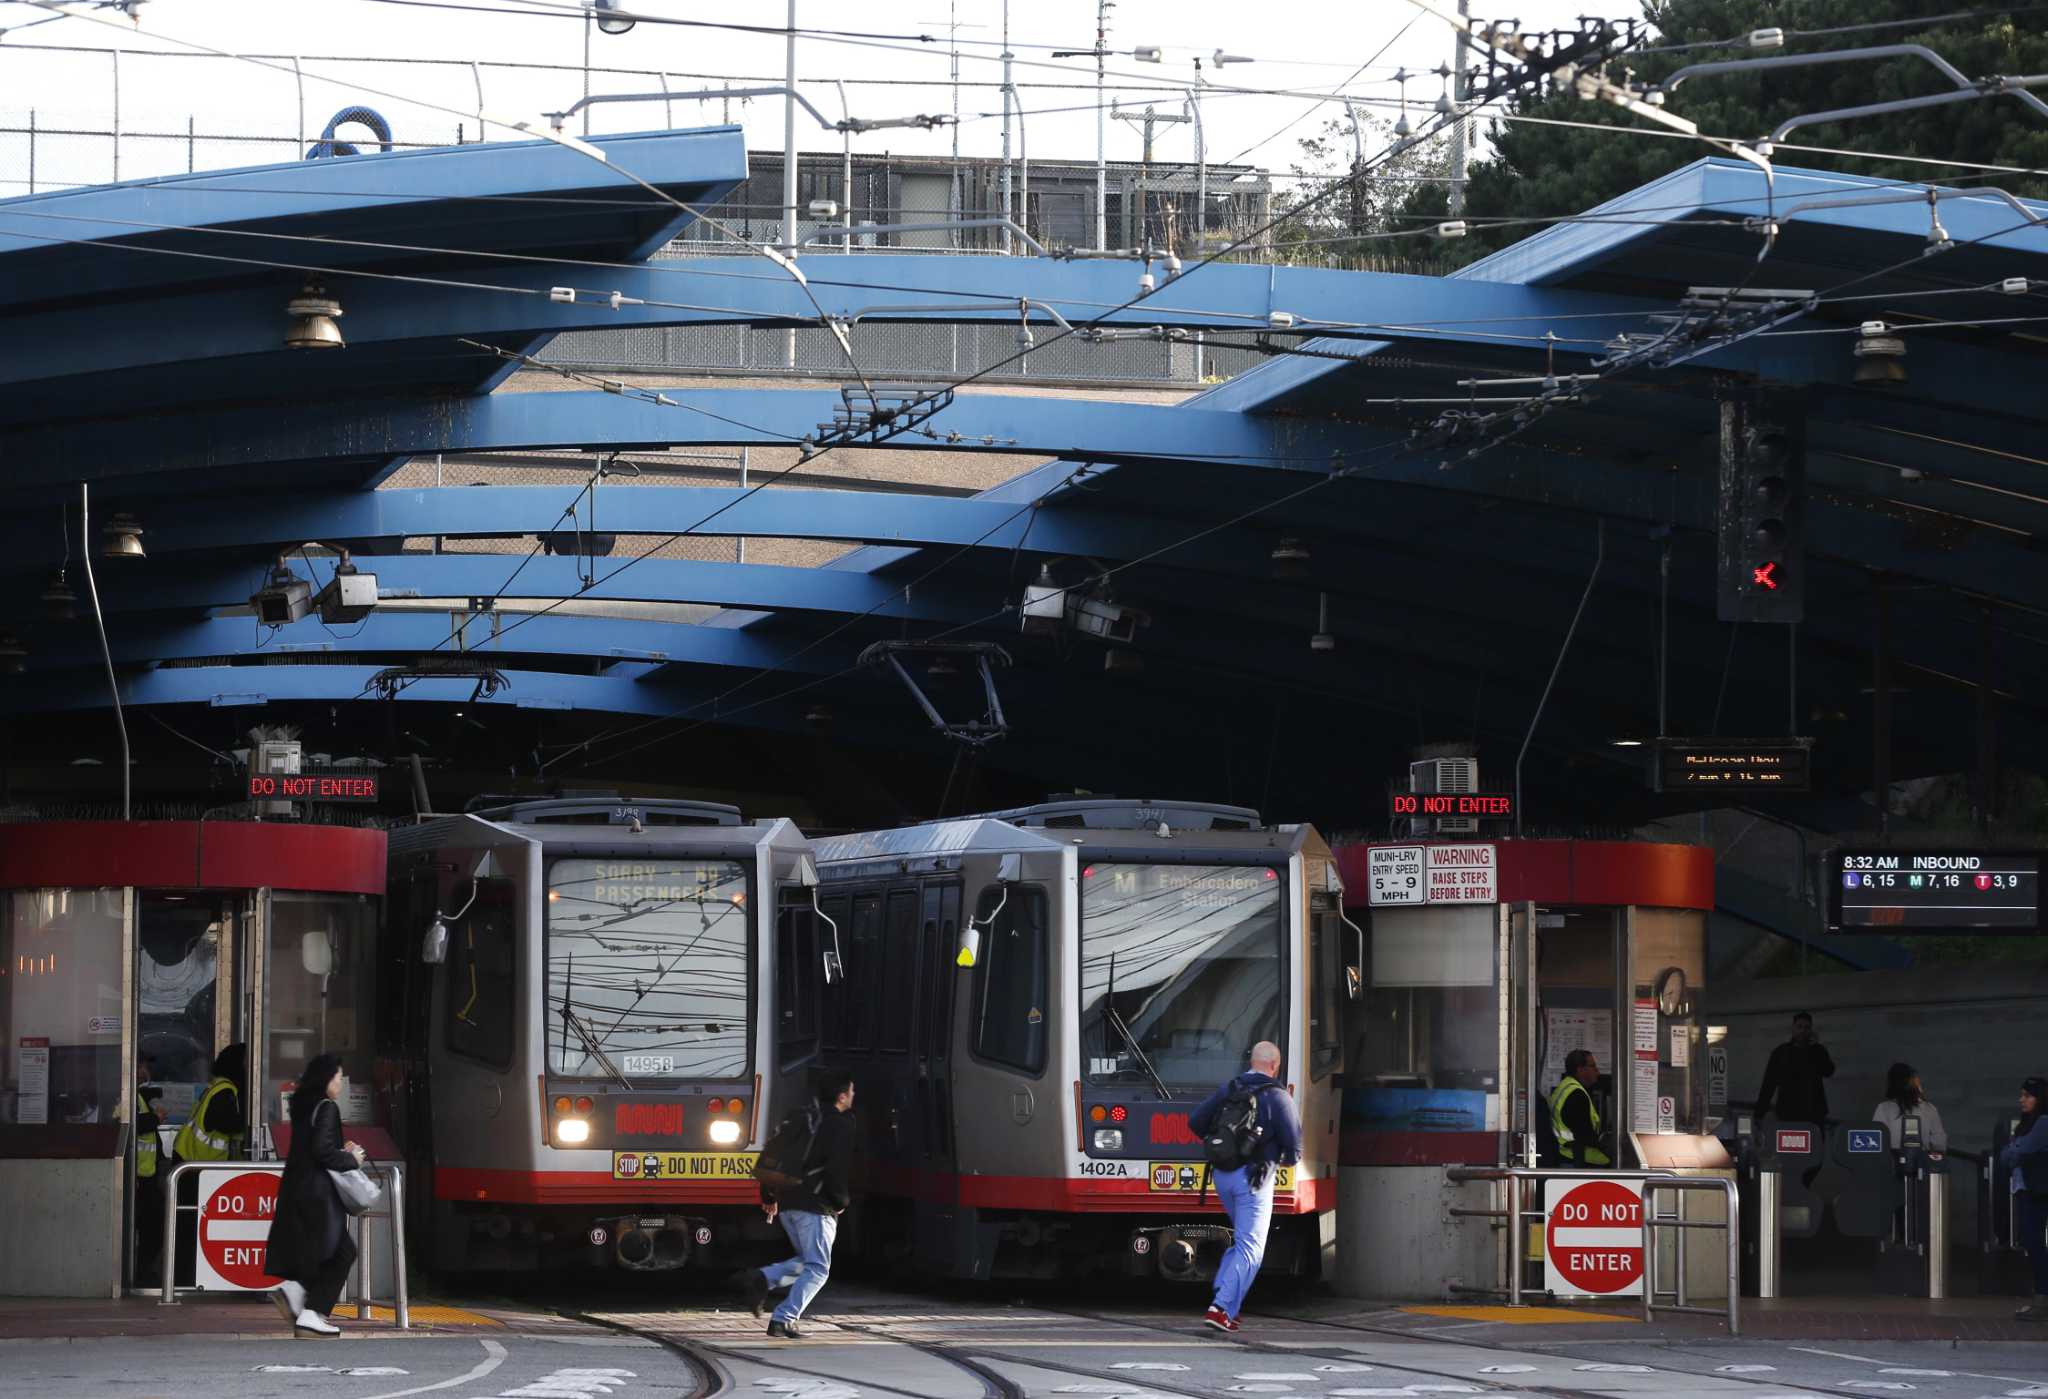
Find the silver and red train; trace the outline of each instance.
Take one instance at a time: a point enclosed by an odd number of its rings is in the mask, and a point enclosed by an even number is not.
[[[392,1131],[407,1161],[415,1258],[441,1271],[532,1270],[577,1264],[651,1270],[719,1264],[768,1236],[750,1169],[764,1137],[806,1090],[790,1034],[817,982],[806,965],[823,957],[814,932],[811,844],[788,820],[745,821],[735,808],[702,803],[591,797],[515,802],[391,831],[388,899],[378,973],[378,1077]]]
[[[1331,850],[1311,826],[1267,826],[1249,809],[1205,805],[1079,800],[818,841],[819,905],[844,954],[845,979],[816,984],[819,1058],[855,1073],[865,1140],[864,1241],[921,1274],[966,1278],[1061,1277],[1092,1271],[1190,1280],[1212,1274],[1230,1235],[1212,1193],[1205,1201],[1200,1147],[1188,1113],[1221,1082],[1243,1070],[1254,1042],[1276,1042],[1304,1124],[1303,1160],[1278,1178],[1267,1268],[1314,1276],[1333,1245],[1344,1002],[1358,975]]]

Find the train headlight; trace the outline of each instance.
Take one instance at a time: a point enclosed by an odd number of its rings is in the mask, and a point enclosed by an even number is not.
[[[1123,1132],[1119,1129],[1097,1129],[1092,1136],[1093,1149],[1097,1151],[1110,1152],[1119,1152],[1123,1150]]]
[[[743,1131],[738,1122],[728,1119],[718,1119],[710,1123],[708,1134],[712,1143],[722,1146],[729,1146],[739,1143]]]
[[[555,1129],[555,1137],[558,1142],[567,1145],[579,1145],[589,1140],[590,1128],[587,1122],[575,1119],[566,1119],[557,1122]]]

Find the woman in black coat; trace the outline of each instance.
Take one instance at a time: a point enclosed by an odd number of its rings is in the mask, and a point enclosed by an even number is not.
[[[322,1054],[313,1060],[300,1079],[290,1103],[292,1138],[268,1241],[265,1272],[286,1281],[270,1295],[298,1332],[332,1337],[340,1331],[328,1320],[358,1254],[346,1228],[347,1215],[328,1172],[357,1169],[364,1154],[356,1143],[343,1141],[337,1099],[341,1086],[341,1063],[334,1055]]]

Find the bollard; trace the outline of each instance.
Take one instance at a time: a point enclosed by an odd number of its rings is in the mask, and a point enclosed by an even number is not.
[[[1947,1238],[1948,1229],[1947,1214],[1948,1178],[1945,1172],[1935,1171],[1927,1176],[1927,1216],[1925,1234],[1927,1257],[1927,1297],[1933,1301],[1948,1297],[1947,1284],[1948,1251]]]
[[[1757,1174],[1758,1198],[1758,1267],[1757,1296],[1761,1299],[1774,1299],[1780,1296],[1781,1268],[1781,1223],[1779,1201],[1780,1172],[1761,1169]]]

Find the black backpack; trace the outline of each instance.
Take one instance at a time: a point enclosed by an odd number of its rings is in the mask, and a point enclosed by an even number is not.
[[[1213,1171],[1237,1170],[1255,1160],[1265,1132],[1259,1118],[1257,1095],[1278,1085],[1265,1084],[1233,1091],[1220,1106],[1202,1143],[1205,1161]]]
[[[809,1159],[823,1120],[823,1107],[814,1102],[809,1107],[793,1111],[785,1118],[763,1150],[752,1171],[754,1178],[773,1194],[812,1188],[811,1177],[821,1172],[810,1166]]]

